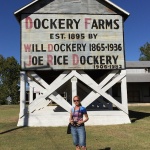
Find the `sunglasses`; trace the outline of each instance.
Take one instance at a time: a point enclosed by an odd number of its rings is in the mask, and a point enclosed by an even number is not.
[[[79,102],[79,100],[72,100],[75,102]]]

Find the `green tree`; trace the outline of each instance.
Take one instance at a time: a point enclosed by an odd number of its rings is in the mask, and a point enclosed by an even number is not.
[[[3,76],[3,68],[5,59],[1,54],[0,57],[0,104],[5,104],[6,103],[5,98],[5,92],[3,82],[3,78],[2,80]]]
[[[142,61],[150,61],[150,43],[146,42],[148,43],[144,44],[144,46],[140,47],[140,50],[141,52],[139,60]]]
[[[20,73],[20,66],[17,61],[14,57],[9,57],[5,59],[1,54],[0,57],[0,92],[1,90],[0,95],[0,104],[7,104],[6,98],[9,96],[12,98],[12,104],[14,104],[18,103],[19,97],[19,87],[18,83],[19,85]]]

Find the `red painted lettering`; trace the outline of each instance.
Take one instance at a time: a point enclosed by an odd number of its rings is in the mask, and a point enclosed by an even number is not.
[[[30,54],[29,57],[29,61],[28,65],[25,61],[25,66],[31,66],[32,62],[32,58]]]
[[[33,23],[31,18],[30,17],[26,17],[28,18],[25,18],[25,25],[26,29],[31,29],[33,27]]]
[[[30,52],[31,50],[31,44],[24,44],[25,53],[26,52]]]
[[[51,55],[47,55],[47,62],[49,65],[53,65],[53,56]]]
[[[52,44],[48,44],[48,52],[53,51],[53,45]]]
[[[87,21],[91,20],[91,18],[85,18],[85,29],[89,28],[88,27],[88,23],[89,24],[91,23]]]
[[[76,54],[74,54],[72,55],[73,65],[78,65],[79,61],[79,56]]]

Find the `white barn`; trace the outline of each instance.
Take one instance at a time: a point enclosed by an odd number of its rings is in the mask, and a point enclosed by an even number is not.
[[[138,61],[134,62],[129,61],[128,63],[128,60],[126,64],[127,70],[127,87],[128,99],[128,103],[150,103],[150,61]]]
[[[70,108],[73,106],[72,97],[78,94],[82,99],[82,105],[87,108],[90,119],[87,123],[87,125],[103,125],[118,124],[131,123],[128,114],[127,88],[126,79],[127,76],[125,66],[123,31],[123,26],[124,22],[130,14],[110,1],[108,0],[59,0],[35,0],[14,13],[18,21],[21,25],[21,65],[22,69],[21,73],[20,106],[20,110],[18,126],[66,126],[68,123]],[[47,35],[47,32],[38,32],[38,29],[42,26],[46,30],[48,26],[44,23],[49,21],[45,16],[57,17],[57,16],[61,17],[59,26],[59,30],[64,28],[63,16],[67,20],[68,24],[67,28],[73,28],[70,20],[65,17],[69,15],[72,17],[85,17],[85,30],[89,24],[88,21],[99,15],[100,15],[99,26],[96,26],[96,22],[92,26],[96,29],[92,31],[95,33],[98,28],[103,30],[98,32],[102,34],[96,39],[97,34],[92,34],[87,34],[89,39],[84,40],[89,44],[90,49],[83,54],[79,51],[75,56],[85,57],[86,55],[88,59],[88,64],[83,65],[84,63],[84,59],[80,60],[82,65],[74,67],[67,65],[68,62],[66,58],[69,56],[69,53],[62,57],[58,56],[58,52],[55,52],[56,56],[58,59],[52,63],[52,54],[50,55],[48,64],[42,62],[47,53],[44,48],[44,44],[41,44],[41,50],[38,49],[38,44],[42,42],[46,43],[45,35]],[[103,51],[95,53],[93,49],[91,53],[90,44],[92,36],[96,38],[94,42],[103,41],[101,47]],[[29,83],[30,91],[30,100],[29,105],[26,105],[26,83]],[[98,63],[95,57],[89,55],[89,54],[96,55],[103,55],[98,57],[100,58],[99,65],[91,65],[91,58],[94,58],[96,63]],[[117,98],[113,97],[113,87],[117,86],[119,83],[119,89],[120,95],[115,95]],[[58,28],[57,24],[56,25],[54,20],[53,22],[48,28]],[[62,42],[66,38],[65,34],[61,33]],[[33,94],[35,91],[39,91],[34,100]],[[78,22],[74,20],[76,23],[76,28],[79,29]],[[50,44],[47,51],[51,52]],[[31,42],[39,42],[36,44],[29,44]],[[53,35],[51,35],[49,39],[53,40]],[[60,58],[64,58],[63,62],[60,62]],[[32,31],[33,24],[36,29]],[[67,30],[67,34],[70,39],[70,35]],[[32,20],[32,16],[34,18],[34,25]],[[41,18],[42,20],[41,25],[39,22]],[[53,63],[58,64],[52,67]],[[56,106],[51,105],[55,102]],[[80,49],[81,44],[77,47]],[[91,18],[87,18],[89,14]],[[81,29],[79,33],[83,33]],[[91,29],[87,31],[91,33]],[[77,64],[76,60],[73,64]],[[48,31],[53,33],[53,30]],[[84,32],[81,37],[84,37]],[[23,43],[28,42],[28,44]],[[32,56],[34,54],[37,56]],[[42,52],[43,58],[41,55]]]

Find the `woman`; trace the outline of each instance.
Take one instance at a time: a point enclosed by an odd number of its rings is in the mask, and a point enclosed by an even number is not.
[[[73,138],[73,142],[76,147],[76,150],[80,150],[80,147],[83,150],[87,150],[86,145],[86,133],[84,125],[85,122],[89,120],[88,115],[85,107],[81,106],[81,101],[79,96],[74,96],[73,100],[75,105],[76,106],[71,109],[70,118],[69,120],[71,124],[71,133]],[[83,116],[84,114],[84,118],[83,120]]]

